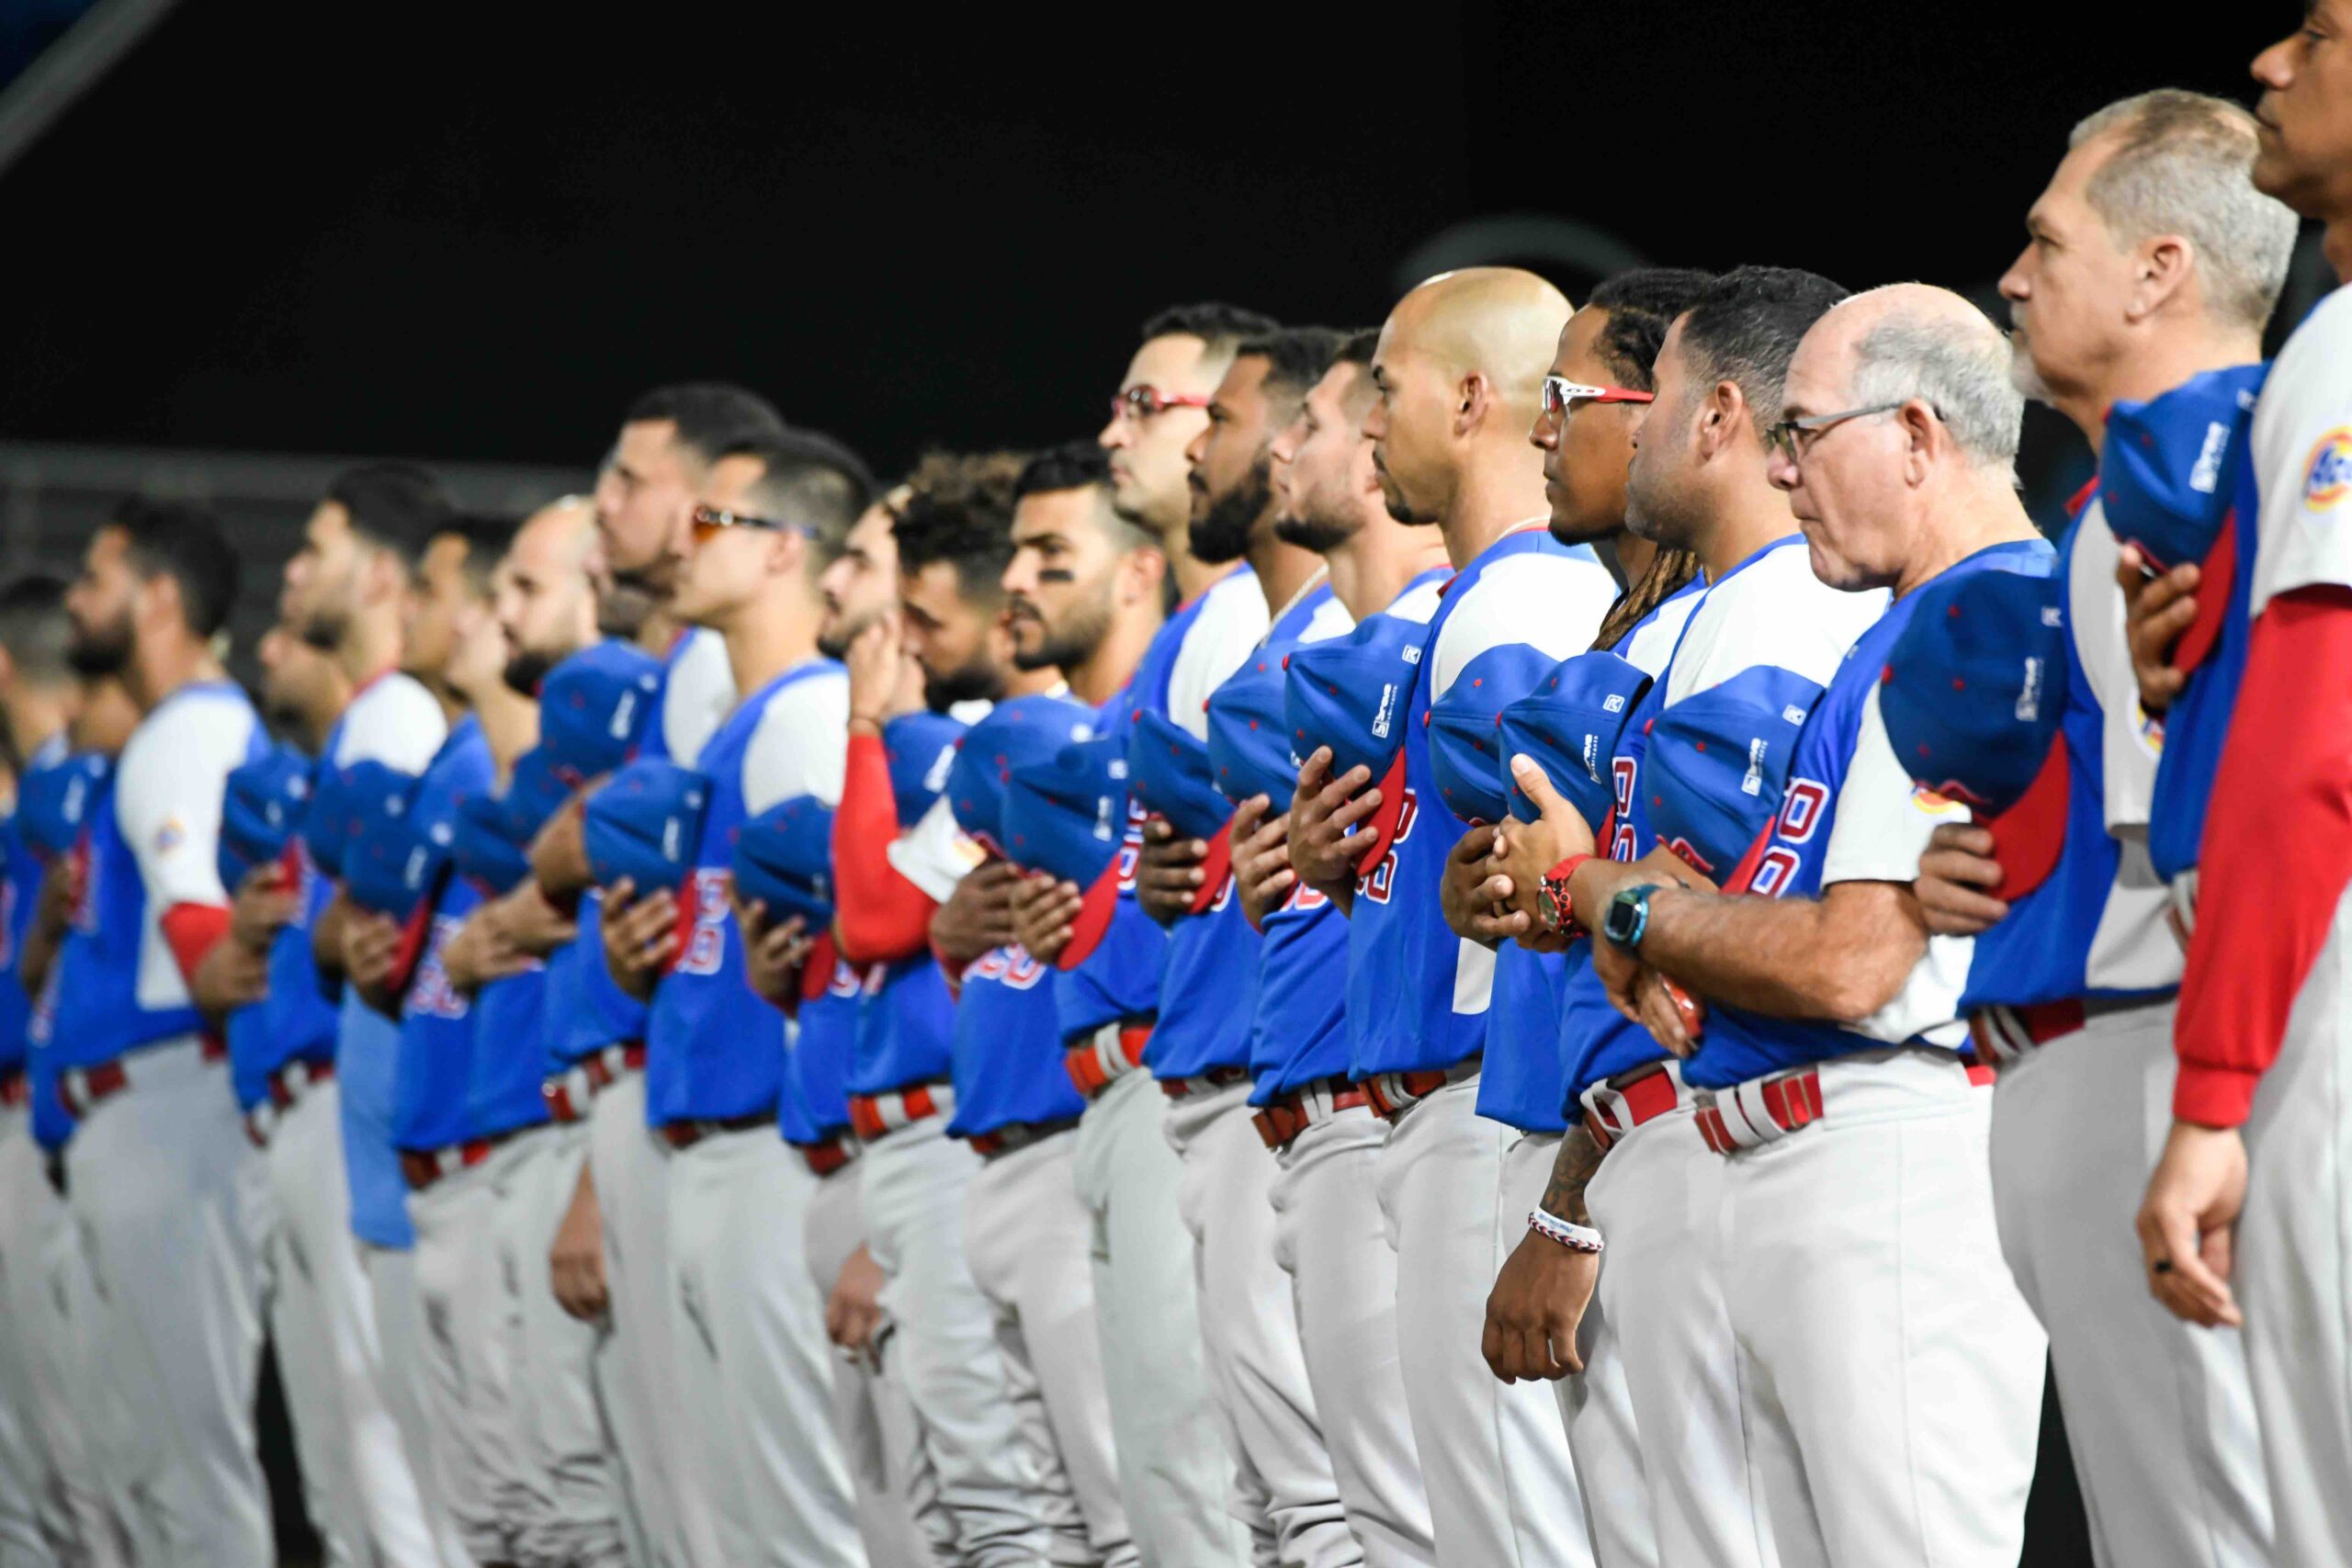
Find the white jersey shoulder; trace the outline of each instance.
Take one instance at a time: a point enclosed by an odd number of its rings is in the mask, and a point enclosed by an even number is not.
[[[2319,305],[2288,340],[2264,387],[2255,413],[2251,453],[2260,490],[2259,542],[2250,605],[2257,616],[2276,595],[2313,585],[2352,585],[2352,286],[2340,288]]]
[[[686,643],[670,667],[662,692],[661,720],[664,745],[673,762],[692,768],[712,734],[735,707],[738,694],[722,636],[705,627],[687,631]]]
[[[2093,499],[2075,523],[2066,584],[2070,637],[2095,701],[2101,709],[2104,819],[2110,829],[2145,828],[2159,755],[2156,729],[2143,710],[2126,636],[2124,600],[2116,578],[2120,548],[2098,500]]]
[[[354,696],[342,717],[334,764],[340,768],[364,760],[381,762],[403,773],[421,775],[448,736],[448,722],[440,705],[419,681],[402,671],[392,671],[370,682]]]
[[[1199,739],[1206,737],[1205,702],[1210,694],[1242,664],[1265,636],[1270,623],[1263,590],[1254,573],[1236,571],[1205,589],[1198,613],[1185,631],[1170,671],[1169,718]]]
[[[1835,677],[1855,640],[1884,614],[1889,596],[1883,589],[1847,593],[1823,583],[1812,571],[1807,548],[1800,540],[1779,544],[1712,586],[1692,614],[1667,675],[1666,704],[1672,704],[1757,666],[1782,668],[1826,687]]]
[[[922,819],[885,849],[890,865],[934,902],[945,902],[963,875],[985,860],[985,853],[956,824],[948,798],[944,795],[934,801]]]
[[[1486,568],[1449,610],[1427,664],[1431,703],[1442,697],[1464,667],[1487,649],[1509,643],[1523,643],[1557,660],[1588,649],[1616,594],[1614,581],[1596,560],[1577,557],[1531,553],[1505,557]]]
[[[1399,619],[1425,625],[1434,616],[1442,598],[1445,579],[1439,575],[1409,584],[1383,613]]]
[[[1650,617],[1627,636],[1618,648],[1619,655],[1654,680],[1665,671],[1679,638],[1705,596],[1703,592],[1675,596],[1656,608]]]
[[[743,755],[741,785],[746,812],[754,816],[785,800],[813,794],[831,807],[839,803],[845,768],[848,684],[844,671],[828,669],[790,682],[769,697],[757,719]]]
[[[162,936],[161,917],[177,904],[223,906],[229,901],[217,870],[220,818],[227,774],[247,758],[258,720],[242,693],[227,687],[181,693],[151,712],[132,732],[117,764],[114,798],[118,828],[141,873],[144,895],[136,999],[142,1008],[158,1009],[184,1004],[188,994],[176,960]]]
[[[1335,596],[1325,601],[1313,614],[1300,634],[1298,640],[1301,645],[1312,644],[1346,635],[1355,625],[1354,618],[1342,603]]]

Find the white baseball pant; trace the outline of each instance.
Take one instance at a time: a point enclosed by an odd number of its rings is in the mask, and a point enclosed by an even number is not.
[[[425,1351],[424,1301],[417,1292],[415,1252],[359,1243],[359,1269],[368,1276],[368,1301],[376,1312],[376,1342],[382,1378],[377,1389],[401,1436],[401,1451],[408,1456],[408,1471],[424,1503],[425,1525],[431,1530],[443,1568],[469,1568],[467,1549],[447,1498],[441,1494],[441,1472],[434,1458],[432,1372]]]
[[[706,1479],[722,1562],[731,1568],[758,1563],[797,1568],[863,1564],[847,1463],[833,1431],[831,1373],[821,1311],[809,1290],[805,1244],[807,1212],[820,1180],[768,1125],[716,1134],[672,1155],[669,1168],[670,1242],[674,1290],[678,1402],[686,1416],[683,1458]]]
[[[541,1125],[518,1134],[491,1164],[496,1218],[497,1280],[506,1302],[500,1314],[511,1336],[507,1350],[515,1472],[507,1478],[519,1517],[518,1562],[525,1568],[616,1568],[626,1562],[619,1495],[596,1391],[597,1329],[567,1314],[551,1292],[548,1262],[556,1232],[573,1195],[587,1152],[588,1127],[576,1123]]]
[[[2150,1295],[2133,1219],[2172,1123],[2174,1008],[2167,1003],[2095,1016],[2085,1031],[2052,1041],[2002,1068],[1994,1094],[1990,1138],[1993,1190],[2001,1244],[2020,1292],[2050,1335],[2052,1366],[2098,1562],[2156,1568],[2252,1568],[2270,1562],[2271,1513],[2243,1345],[2235,1330],[2208,1330],[2178,1321]]]
[[[2010,1568],[2018,1560],[2037,1444],[2046,1341],[2001,1259],[1987,1176],[1990,1093],[1973,1085],[1949,1052],[1899,1049],[1856,1052],[1818,1068],[1823,1116],[1794,1133],[1726,1156],[1721,1211],[1724,1293],[1739,1350],[1742,1406],[1782,1562],[1869,1568],[1932,1562],[1938,1568]]]
[[[674,1392],[678,1379],[669,1236],[668,1152],[647,1125],[643,1071],[630,1069],[596,1094],[590,1108],[589,1160],[600,1211],[609,1305],[605,1348],[607,1415],[625,1480],[625,1493],[660,1568],[720,1568],[702,1480],[690,1462],[673,1463]]]
[[[511,1141],[481,1164],[451,1172],[410,1194],[407,1205],[414,1234],[414,1283],[423,1314],[426,1407],[438,1485],[472,1562],[501,1563],[516,1561],[521,1529],[512,1486],[519,1469],[511,1404],[510,1331],[503,1318],[508,1305],[498,1274],[494,1170],[511,1162]]]
[[[1428,1501],[1405,1404],[1396,1321],[1396,1257],[1387,1241],[1374,1177],[1387,1124],[1361,1105],[1306,1127],[1278,1156],[1279,1172],[1269,1192],[1278,1264],[1290,1277],[1302,1351],[1348,1523],[1370,1568],[1426,1568],[1436,1562]]]
[[[853,1483],[859,1534],[865,1546],[869,1568],[929,1568],[938,1559],[915,1515],[919,1486],[932,1515],[939,1515],[933,1484],[917,1476],[923,1463],[921,1438],[902,1390],[878,1369],[875,1357],[852,1357],[838,1350],[831,1356],[834,1428],[843,1449]],[[820,1306],[829,1301],[844,1266],[865,1238],[861,1202],[862,1159],[823,1177],[808,1206],[805,1242],[811,1282]],[[887,1325],[876,1331],[877,1353],[894,1338]],[[941,1517],[936,1522],[943,1539],[950,1527]]]
[[[1519,1134],[1476,1113],[1477,1080],[1474,1075],[1413,1103],[1393,1122],[1374,1171],[1377,1190],[1397,1268],[1396,1322],[1406,1401],[1429,1495],[1438,1561],[1447,1568],[1588,1568],[1594,1562],[1574,1467],[1555,1396],[1542,1383],[1503,1384],[1488,1370],[1480,1348],[1486,1302],[1502,1263],[1524,1230],[1524,1218],[1507,1235],[1498,1223],[1507,1147]]]
[[[1761,1483],[1742,1422],[1737,1348],[1724,1295],[1718,1212],[1723,1201],[1725,1161],[1704,1145],[1686,1104],[1626,1132],[1611,1146],[1586,1190],[1588,1207],[1605,1241],[1594,1303],[1608,1326],[1645,1454],[1668,1457],[1645,1466],[1643,1480],[1660,1562],[1721,1568],[1771,1568],[1778,1562]]]
[[[193,1037],[140,1050],[127,1064],[129,1083],[90,1109],[67,1148],[68,1201],[83,1236],[114,1357],[139,1397],[131,1409],[153,1438],[159,1459],[150,1503],[164,1564],[207,1568],[268,1564],[275,1551],[266,1486],[256,1450],[253,1406],[262,1334],[256,1242],[246,1228],[254,1156],[220,1066],[206,1060]]]
[[[340,1525],[356,1562],[401,1565],[435,1563],[441,1551],[402,1436],[385,1398],[386,1377],[373,1301],[352,1224],[343,1146],[339,1085],[331,1080],[312,1085],[276,1120],[263,1160],[275,1223],[268,1247],[273,1291],[271,1318],[306,1473],[315,1452],[331,1529]]]
[[[1272,1190],[1281,1170],[1254,1125],[1248,1081],[1174,1102],[1166,1111],[1167,1134],[1182,1162],[1179,1212],[1194,1245],[1194,1271],[1204,1354],[1233,1450],[1237,1512],[1251,1530],[1258,1557],[1308,1568],[1340,1568],[1363,1562],[1364,1553],[1350,1529],[1300,1341],[1300,1325],[1289,1280],[1277,1260]]]
[[[1597,1298],[1589,1303],[1578,1328],[1577,1347],[1585,1371],[1553,1384],[1585,1511],[1584,1524],[1599,1568],[1657,1568],[1661,1560],[1649,1505],[1636,1425],[1623,1368],[1605,1312]],[[1528,1233],[1527,1215],[1540,1204],[1556,1158],[1561,1134],[1521,1134],[1507,1150],[1496,1222],[1498,1234],[1507,1239],[1506,1258]]]
[[[1093,1217],[1079,1201],[1072,1175],[1078,1135],[1068,1131],[987,1158],[967,1187],[963,1243],[974,1281],[994,1310],[998,1343],[1010,1376],[1009,1393],[1036,1480],[1036,1508],[1051,1530],[1048,1559],[1057,1564],[1102,1563],[1107,1568],[1134,1568],[1139,1562],[1122,1491],[1113,1433],[1113,1414],[1096,1317]]]
[[[77,1490],[77,1512],[85,1526],[83,1540],[94,1563],[130,1564],[161,1561],[164,1552],[153,1531],[153,1512],[145,1500],[153,1481],[153,1433],[133,1419],[131,1404],[123,1385],[124,1358],[116,1355],[80,1228],[61,1201],[58,1211],[65,1219],[47,1240],[48,1307],[52,1315],[44,1334],[53,1352],[62,1387],[70,1391],[89,1483]],[[95,1505],[95,1512],[79,1512],[79,1504]]]
[[[1203,1353],[1192,1249],[1177,1207],[1182,1167],[1165,1134],[1165,1096],[1148,1073],[1136,1069],[1113,1080],[1088,1106],[1080,1119],[1072,1169],[1077,1196],[1091,1216],[1095,1303],[1122,1490],[1136,1551],[1154,1568],[1238,1563],[1250,1556],[1248,1532],[1228,1510],[1230,1463],[1217,1424]]]
[[[869,1248],[888,1280],[880,1301],[896,1330],[890,1345],[890,1370],[912,1409],[942,1513],[953,1530],[947,1556],[978,1568],[1035,1563],[1045,1557],[1051,1530],[1037,1503],[1038,1464],[1023,1442],[1010,1391],[1012,1378],[997,1341],[994,1309],[974,1282],[964,1243],[967,1191],[981,1161],[966,1142],[945,1136],[945,1116],[932,1116],[868,1142],[862,1158],[862,1208]]]
[[[366,1533],[356,1511],[356,1483],[350,1468],[324,1345],[326,1334],[314,1300],[297,1283],[288,1286],[288,1251],[266,1153],[250,1167],[258,1179],[248,1184],[246,1227],[256,1241],[259,1262],[259,1294],[291,1428],[305,1517],[320,1537],[324,1560],[330,1568],[346,1568],[365,1561]]]
[[[2245,1321],[2245,1347],[2270,1484],[2278,1563],[2352,1562],[2352,891],[2347,893],[2290,1014],[2281,1050],[2258,1087],[2245,1134],[2250,1166],[2246,1196],[2236,1231],[2234,1289]]]

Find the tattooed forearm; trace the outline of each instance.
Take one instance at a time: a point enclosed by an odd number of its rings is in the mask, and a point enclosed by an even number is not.
[[[1591,1222],[1585,1200],[1585,1190],[1605,1155],[1586,1126],[1573,1124],[1561,1143],[1541,1206],[1546,1213],[1576,1224],[1589,1225]]]

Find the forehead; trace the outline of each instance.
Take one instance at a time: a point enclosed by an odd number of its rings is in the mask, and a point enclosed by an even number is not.
[[[2087,205],[2088,186],[2093,177],[2113,154],[2119,144],[2119,133],[2110,133],[2093,138],[2069,151],[2058,165],[2050,181],[2030,209],[2035,218],[2055,223],[2071,223],[2092,217]]]
[[[937,559],[926,563],[917,571],[900,578],[901,598],[934,613],[962,599],[962,575],[955,561]]]
[[[633,421],[623,425],[616,457],[619,464],[641,475],[673,465],[676,425],[673,420]]]
[[[857,550],[871,556],[879,551],[890,549],[895,546],[893,515],[887,506],[877,502],[862,513],[846,535],[845,543],[847,548]]]
[[[1835,307],[1806,333],[1792,356],[1785,381],[1783,402],[1785,414],[1827,412],[1845,389],[1852,336],[1861,324],[1859,314]]]
[[[315,547],[324,548],[351,536],[351,519],[347,508],[339,501],[322,500],[314,509],[306,522],[304,531],[306,541]]]
[[[1609,320],[1605,308],[1588,306],[1573,314],[1562,329],[1553,364],[1557,372],[1576,378],[1606,378],[1606,368],[1597,352],[1597,343]]]
[[[427,544],[421,562],[420,574],[426,580],[436,584],[446,585],[458,580],[469,552],[469,541],[458,536],[444,534],[432,538]]]
[[[515,536],[503,568],[540,579],[552,575],[564,568],[575,528],[586,526],[572,514],[562,512],[539,513],[527,521]]]
[[[1098,493],[1097,487],[1088,486],[1066,491],[1038,492],[1022,498],[1017,503],[1011,530],[1015,542],[1029,542],[1050,534],[1071,539],[1080,538],[1094,520]]]
[[[1250,404],[1259,400],[1272,364],[1264,355],[1250,355],[1238,357],[1227,370],[1214,395],[1216,401],[1226,404]]]
[[[723,457],[709,468],[700,488],[701,498],[708,504],[723,510],[739,510],[742,501],[753,485],[763,477],[764,467],[758,457],[743,455]]]
[[[1123,389],[1148,385],[1163,391],[1206,392],[1212,389],[1195,384],[1204,378],[1200,374],[1202,357],[1206,346],[1203,339],[1188,333],[1168,333],[1147,340],[1134,354],[1122,384]]]

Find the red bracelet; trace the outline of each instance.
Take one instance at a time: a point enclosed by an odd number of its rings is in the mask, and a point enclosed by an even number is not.
[[[1588,934],[1575,917],[1569,885],[1574,873],[1594,856],[1589,853],[1577,853],[1563,859],[1540,879],[1538,904],[1548,928],[1573,938]]]

